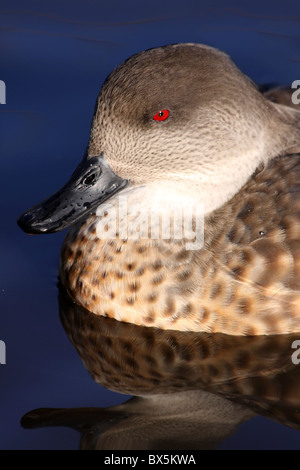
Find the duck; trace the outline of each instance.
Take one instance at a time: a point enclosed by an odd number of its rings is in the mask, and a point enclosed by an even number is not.
[[[155,48],[137,53],[115,68],[104,82],[96,102],[88,145],[83,159],[65,185],[56,193],[28,210],[19,217],[18,224],[26,233],[37,234],[52,233],[70,227],[61,250],[59,273],[62,284],[76,303],[92,313],[128,323],[168,330],[220,333],[239,336],[273,335],[300,332],[300,111],[275,99],[268,99],[251,79],[240,70],[226,53],[206,45],[190,43],[178,43]]]

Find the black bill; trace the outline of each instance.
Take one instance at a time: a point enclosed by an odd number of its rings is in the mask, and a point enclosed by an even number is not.
[[[97,207],[102,203],[129,184],[129,180],[124,180],[115,175],[106,162],[102,155],[96,156],[89,159],[85,158],[78,166],[67,183],[61,189],[51,196],[40,203],[32,207],[19,217],[18,224],[26,233],[36,234],[47,233],[51,233],[63,230]]]

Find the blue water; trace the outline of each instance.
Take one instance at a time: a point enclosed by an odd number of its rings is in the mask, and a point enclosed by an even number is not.
[[[1,210],[0,319],[0,339],[6,342],[7,365],[0,365],[1,388],[0,411],[0,449],[78,449],[79,433],[67,428],[22,429],[20,418],[31,409],[42,407],[105,407],[121,403],[127,399],[124,395],[109,391],[93,382],[67,337],[59,321],[56,283],[59,251],[65,233],[43,236],[27,236],[15,225],[18,215],[56,190],[66,181],[83,156],[88,139],[90,124],[96,97],[103,81],[113,68],[132,54],[147,48],[178,42],[201,42],[226,50],[243,71],[258,83],[276,83],[288,85],[300,77],[300,4],[298,0],[272,1],[228,1],[225,6],[223,1],[152,1],[145,4],[139,1],[51,0],[40,1],[0,0],[0,80],[4,80],[7,88],[6,105],[0,105]],[[299,432],[260,416],[244,423],[235,434],[222,443],[221,448],[263,448],[300,449]]]

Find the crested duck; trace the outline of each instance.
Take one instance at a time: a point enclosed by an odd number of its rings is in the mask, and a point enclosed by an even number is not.
[[[262,94],[254,83],[237,68],[228,55],[214,48],[198,44],[176,44],[144,51],[133,56],[117,67],[105,81],[98,97],[92,122],[90,138],[84,158],[64,187],[48,199],[26,211],[18,220],[22,229],[30,233],[46,233],[58,231],[72,225],[63,245],[60,263],[61,281],[75,302],[96,314],[139,325],[176,330],[219,332],[232,335],[261,335],[282,334],[300,331],[300,111],[271,100]],[[178,237],[175,213],[183,215],[179,225],[182,235]],[[169,230],[163,231],[161,220],[169,220]],[[186,210],[190,213],[186,225],[184,219]]]

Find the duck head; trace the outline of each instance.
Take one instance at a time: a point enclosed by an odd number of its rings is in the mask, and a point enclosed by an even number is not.
[[[265,164],[274,157],[293,152],[300,147],[300,112],[272,102],[264,97],[250,79],[242,73],[225,53],[207,46],[196,44],[176,44],[144,51],[131,57],[113,71],[105,81],[97,100],[86,155],[66,185],[52,196],[25,212],[17,221],[23,230],[30,233],[43,233],[59,231],[67,227],[128,186],[149,188],[149,198],[159,188],[165,198],[171,198],[176,194],[189,194],[202,203],[206,214],[220,207],[239,191],[259,165]]]

